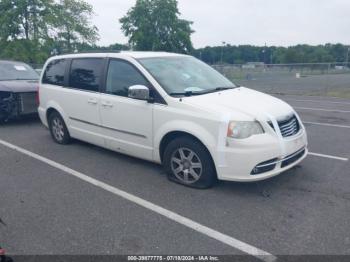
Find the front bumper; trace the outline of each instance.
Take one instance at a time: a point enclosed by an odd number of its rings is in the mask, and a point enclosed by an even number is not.
[[[288,170],[301,162],[308,155],[307,142],[307,137],[305,129],[303,127],[298,134],[292,137],[286,138],[281,138],[273,134],[266,134],[254,136],[245,140],[228,140],[226,147],[218,150],[218,153],[215,159],[218,179],[223,180],[242,182],[251,182],[263,180],[277,175]],[[256,169],[260,167],[260,171]]]
[[[0,119],[7,119],[16,118],[20,116],[36,114],[37,113],[36,94],[35,92],[12,93],[10,92],[2,92],[0,95]]]

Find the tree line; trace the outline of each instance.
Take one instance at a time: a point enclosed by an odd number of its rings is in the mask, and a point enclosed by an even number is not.
[[[193,51],[193,55],[208,63],[213,64],[223,63],[228,64],[241,64],[249,62],[262,62],[268,64],[304,63],[318,63],[341,62],[349,62],[350,51],[349,46],[341,44],[327,44],[323,45],[314,46],[310,45],[299,45],[287,47],[264,46],[241,45],[237,46],[228,45],[212,47],[207,47],[199,49]]]
[[[346,62],[349,58],[349,47],[341,44],[330,44],[314,46],[306,45],[300,45],[289,47],[241,45],[237,46],[226,44],[218,46],[194,49],[191,40],[191,36],[194,32],[192,28],[193,22],[181,19],[177,0],[137,0],[135,5],[120,19],[121,29],[128,39],[128,44],[115,44],[107,46],[100,46],[96,45],[99,35],[97,27],[93,25],[92,18],[94,14],[93,7],[84,0],[0,0],[0,58],[24,61],[30,63],[42,64],[49,56],[64,53],[95,51],[116,51],[123,50],[164,51],[191,54],[210,64],[240,64],[248,62],[281,63],[311,63],[334,62]]]
[[[43,63],[51,54],[58,53],[78,51],[82,47],[89,45],[94,45],[99,38],[98,29],[91,22],[93,11],[92,6],[83,0],[0,0],[0,57],[5,58],[19,60],[32,63]]]
[[[317,46],[307,45],[299,45],[287,47],[242,45],[234,46],[231,45],[208,47],[196,49],[192,49],[188,52],[183,52],[194,56],[209,64],[244,64],[248,62],[259,62],[269,64],[280,64],[303,63],[341,63],[350,62],[350,50],[348,46],[341,44],[326,44]],[[115,44],[108,46],[85,46],[80,51],[112,51],[129,50],[130,46],[127,44]],[[176,51],[160,49],[156,49],[156,51],[164,51],[179,52]],[[132,48],[135,50],[142,50],[149,51],[149,49],[138,49]]]

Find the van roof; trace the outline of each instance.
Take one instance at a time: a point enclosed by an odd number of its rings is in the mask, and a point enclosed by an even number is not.
[[[167,52],[148,52],[128,51],[120,51],[122,52],[112,53],[107,52],[101,53],[92,53],[94,52],[88,53],[78,53],[61,55],[53,57],[50,59],[65,58],[71,58],[98,57],[130,57],[136,59],[144,58],[165,57],[169,57],[174,56],[172,57],[181,56],[186,56],[182,54],[171,53]]]

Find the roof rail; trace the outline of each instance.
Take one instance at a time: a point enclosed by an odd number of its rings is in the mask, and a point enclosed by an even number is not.
[[[65,53],[65,52],[58,54],[61,55],[66,55],[81,54],[98,53],[119,53],[125,50],[116,50],[104,49],[100,49],[98,50],[87,50],[75,52],[69,52]]]

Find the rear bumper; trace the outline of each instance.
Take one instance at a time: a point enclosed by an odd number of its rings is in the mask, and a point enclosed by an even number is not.
[[[226,148],[220,151],[216,160],[216,166],[218,179],[222,180],[242,182],[254,182],[270,178],[275,176],[290,169],[301,162],[308,155],[307,142],[307,136],[304,128],[298,135],[287,139],[280,139],[276,136],[266,134],[253,137],[245,141],[234,142]]]
[[[41,121],[44,126],[48,127],[48,123],[46,115],[46,110],[42,107],[39,106],[38,111],[39,117]]]

